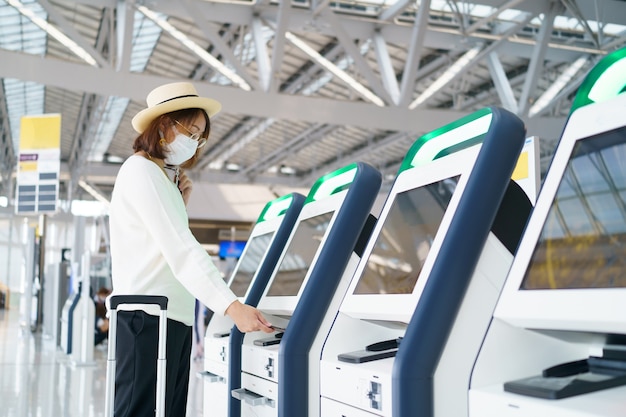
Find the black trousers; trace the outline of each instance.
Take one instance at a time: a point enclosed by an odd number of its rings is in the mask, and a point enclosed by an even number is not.
[[[119,311],[117,325],[116,391],[114,409],[114,417],[154,417],[156,404],[156,385],[158,342],[158,317],[139,311]],[[188,393],[192,336],[192,328],[174,320],[168,319],[167,327],[166,374],[165,417],[178,417],[185,416]]]

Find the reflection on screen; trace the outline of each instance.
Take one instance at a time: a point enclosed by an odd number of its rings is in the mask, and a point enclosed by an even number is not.
[[[323,238],[333,215],[333,211],[301,221],[298,226],[269,289],[267,295],[270,296],[296,296],[305,278],[309,268]]]
[[[526,290],[543,289],[604,288],[626,287],[626,127],[578,141],[574,148],[538,241],[521,287]]]
[[[369,257],[367,265],[355,289],[353,294],[408,294],[412,293],[442,219],[458,182],[458,176],[397,194]]]
[[[240,259],[238,268],[234,277],[230,285],[231,289],[237,297],[244,297],[253,278],[260,265],[262,259],[267,250],[273,236],[274,232],[270,232],[265,234],[254,237],[248,244],[244,256]]]

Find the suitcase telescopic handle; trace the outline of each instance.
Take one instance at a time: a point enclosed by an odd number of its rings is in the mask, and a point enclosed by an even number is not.
[[[110,311],[109,335],[106,376],[105,411],[105,417],[113,417],[114,411],[115,380],[116,370],[116,342],[115,342],[117,330],[117,307],[122,304],[159,305],[160,309],[159,316],[159,334],[157,358],[157,382],[155,417],[165,417],[166,364],[167,313],[168,298],[166,296],[148,295],[116,295],[109,298]]]
[[[161,310],[167,310],[168,299],[166,296],[148,295],[115,295],[110,298],[110,309],[117,309],[118,305],[123,304],[152,304],[159,305]]]

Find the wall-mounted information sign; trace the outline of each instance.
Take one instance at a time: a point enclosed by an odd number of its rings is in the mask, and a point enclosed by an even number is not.
[[[31,213],[49,213],[56,212],[59,190],[60,156],[61,114],[56,114],[35,116],[25,116],[21,118],[18,168],[16,196],[16,213],[26,214]]]

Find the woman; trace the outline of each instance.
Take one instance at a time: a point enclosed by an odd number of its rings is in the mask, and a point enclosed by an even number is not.
[[[99,345],[108,338],[109,321],[107,315],[106,300],[111,291],[105,287],[101,287],[94,296],[95,310],[95,322],[94,341],[94,345]]]
[[[242,332],[257,331],[272,332],[271,324],[253,307],[240,303],[226,284],[208,255],[189,230],[185,206],[192,190],[192,182],[181,168],[189,168],[196,162],[198,151],[206,142],[210,129],[210,118],[222,108],[217,101],[199,96],[191,83],[183,82],[162,85],[147,95],[147,108],[140,111],[131,122],[138,135],[133,146],[135,153],[120,168],[113,191],[110,207],[110,240],[111,246],[113,295],[136,294],[168,296],[166,416],[185,416],[189,380],[195,298],[218,314],[228,315]],[[121,306],[118,313],[115,417],[154,417],[158,328],[158,312],[146,307]],[[166,167],[173,166],[174,180],[167,175]]]

